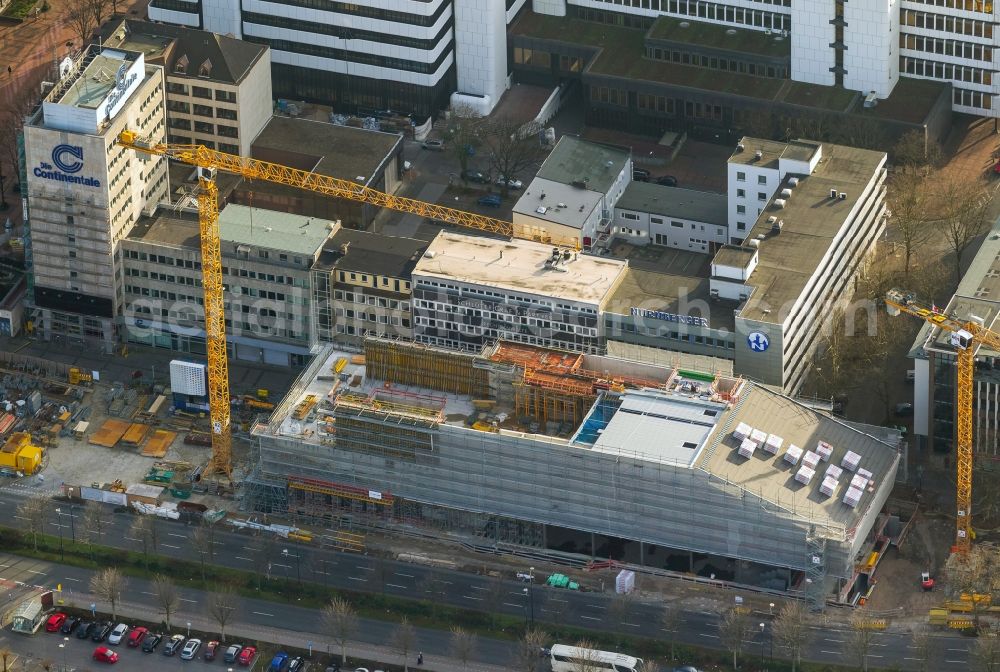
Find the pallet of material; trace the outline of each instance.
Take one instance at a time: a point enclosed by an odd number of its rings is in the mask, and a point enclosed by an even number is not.
[[[164,430],[156,430],[147,442],[143,448],[142,453],[145,456],[160,458],[164,456],[177,435],[175,432]]]
[[[117,443],[128,430],[130,423],[125,421],[111,418],[106,420],[96,432],[92,434],[89,440],[89,444],[112,448]]]
[[[120,440],[121,443],[129,447],[138,447],[145,438],[149,429],[148,425],[140,423],[132,423]]]

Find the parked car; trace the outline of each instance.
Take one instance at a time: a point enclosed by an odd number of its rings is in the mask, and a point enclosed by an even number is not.
[[[671,175],[665,175],[656,179],[656,184],[663,186],[675,187],[678,186],[677,178]]]
[[[92,655],[93,660],[110,664],[117,662],[118,658],[118,653],[105,646],[99,646],[94,651]]]
[[[894,412],[896,416],[905,417],[913,415],[913,407],[912,403],[904,402],[902,403],[897,403],[895,407]]]
[[[331,661],[325,670],[325,672],[340,672],[339,663]]]
[[[254,646],[245,646],[241,651],[238,657],[238,663],[243,666],[249,666],[253,661],[256,655],[257,651]]]
[[[91,621],[82,621],[76,631],[76,637],[79,639],[86,639],[92,636],[94,630],[97,624]]]
[[[166,644],[162,655],[173,656],[181,648],[185,640],[185,636],[178,634],[174,634]]]
[[[60,630],[62,634],[69,634],[73,632],[80,624],[82,620],[80,617],[71,616],[66,619],[62,626]]]
[[[150,653],[154,651],[163,640],[163,635],[159,633],[148,633],[144,639],[142,645],[142,651],[146,653]]]
[[[482,171],[468,170],[461,173],[462,179],[469,182],[484,184],[488,182],[486,175]]]
[[[305,663],[304,659],[300,656],[295,656],[289,663],[287,672],[302,672],[304,667]]]
[[[142,626],[138,626],[132,630],[128,637],[127,646],[134,648],[140,646],[148,633],[148,629]]]
[[[244,647],[240,644],[232,644],[225,651],[223,659],[225,663],[234,663],[240,655]]]
[[[61,628],[67,619],[67,614],[60,612],[56,612],[49,616],[46,623],[46,632],[58,632]]]
[[[488,207],[500,207],[501,203],[501,199],[499,195],[495,194],[488,194],[479,198],[476,202],[480,205]]]
[[[505,186],[509,189],[514,190],[518,190],[523,187],[523,183],[519,180],[514,178],[508,179],[501,175],[496,181],[496,185],[501,187]]]
[[[283,669],[288,661],[289,657],[287,652],[280,651],[275,654],[270,663],[268,668],[268,672],[283,672]]]
[[[429,139],[422,142],[422,149],[434,151],[443,151],[445,147],[444,141],[435,139]]]
[[[201,640],[195,638],[191,638],[185,643],[181,652],[180,657],[183,660],[191,660],[196,656],[198,651],[201,646]]]
[[[650,180],[651,174],[648,170],[639,168],[633,168],[633,180],[636,181],[647,182]]]
[[[112,645],[118,645],[124,640],[129,630],[129,625],[121,623],[116,626],[108,637],[108,643]]]
[[[106,640],[113,630],[114,626],[113,622],[101,622],[96,624],[91,639],[95,642],[102,642]]]
[[[218,650],[220,645],[219,641],[212,640],[207,643],[203,655],[204,661],[211,661],[215,659]]]

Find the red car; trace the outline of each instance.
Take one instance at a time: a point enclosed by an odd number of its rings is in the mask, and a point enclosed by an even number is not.
[[[117,662],[119,657],[118,653],[105,646],[100,646],[95,649],[92,656],[93,660],[110,664]]]
[[[147,628],[139,626],[133,629],[129,635],[127,641],[127,646],[135,648],[140,645],[148,632]]]
[[[67,614],[60,612],[56,612],[49,617],[46,623],[46,632],[58,632],[67,619]]]
[[[249,666],[255,657],[257,651],[255,647],[251,646],[244,647],[239,655],[238,663],[243,666]]]

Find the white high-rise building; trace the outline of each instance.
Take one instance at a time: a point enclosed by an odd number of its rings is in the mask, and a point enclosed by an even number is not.
[[[93,45],[72,65],[24,126],[25,163],[27,176],[26,223],[30,283],[29,302],[36,331],[48,338],[56,334],[108,349],[119,339],[117,333],[124,302],[120,244],[142,214],[151,215],[157,204],[168,198],[167,161],[161,157],[139,157],[115,141],[126,127],[155,142],[166,142],[163,69],[146,63],[142,52],[103,48]]]
[[[485,113],[492,109],[508,85],[506,28],[528,0],[360,0],[348,3],[319,0],[245,0],[241,3],[228,0],[152,0],[148,12],[150,20],[195,27],[270,46],[275,95],[295,100],[304,99],[331,103],[339,109],[387,109],[428,114],[447,107],[453,93],[461,94],[463,103],[473,105]]]

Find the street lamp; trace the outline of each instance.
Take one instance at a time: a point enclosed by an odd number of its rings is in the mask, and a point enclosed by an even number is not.
[[[769,605],[769,615],[773,615],[773,610],[775,606],[775,603],[771,602]]]
[[[765,623],[761,622],[759,625],[761,634],[760,641],[760,662],[762,668],[764,664],[764,641]]]
[[[70,505],[70,510],[69,515],[71,523],[71,540],[75,545],[75,505]]]
[[[62,650],[63,666],[63,671],[66,672],[67,668],[67,663],[65,647],[65,643],[61,643],[57,646]]]
[[[190,638],[190,634],[191,624],[190,622],[186,622],[187,630],[187,637]]]
[[[296,559],[297,580],[301,585],[300,559],[300,555],[296,554],[292,554],[286,549],[282,549],[282,555],[288,562],[288,558],[293,557]],[[286,569],[286,576],[287,574],[287,567]]]
[[[530,618],[530,627],[533,628],[534,622],[533,588],[535,567],[529,567],[529,586],[522,591],[528,598],[528,603]]]
[[[58,515],[58,522],[60,545],[60,549],[61,561],[65,560],[64,552],[63,537],[62,528],[63,526],[61,522],[62,517],[62,513],[61,508],[55,508],[55,511]]]

